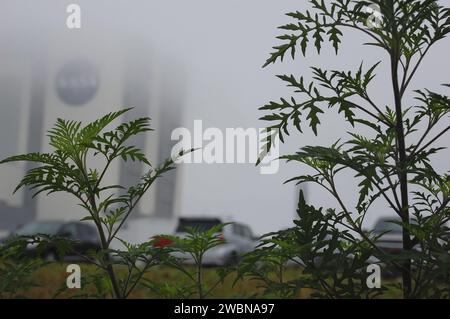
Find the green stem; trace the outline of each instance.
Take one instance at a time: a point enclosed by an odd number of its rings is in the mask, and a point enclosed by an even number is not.
[[[398,71],[400,58],[401,54],[400,50],[401,40],[399,36],[395,19],[394,8],[394,1],[390,0],[390,6],[391,10],[390,14],[393,42],[393,46],[390,51],[391,69],[392,82],[395,102],[396,124],[395,128],[398,147],[398,154],[399,158],[397,166],[400,185],[401,205],[401,209],[400,213],[403,224],[402,230],[403,246],[403,250],[407,255],[411,250],[411,240],[408,228],[410,224],[408,190],[407,167],[407,161],[402,106],[402,94],[399,82],[399,76]],[[411,261],[408,257],[403,263],[401,268],[403,285],[403,292],[404,298],[409,298],[412,292]]]
[[[198,266],[197,273],[197,285],[199,297],[199,299],[204,299],[202,283],[203,272],[202,261],[202,256],[199,256],[198,261],[198,263],[197,268]]]

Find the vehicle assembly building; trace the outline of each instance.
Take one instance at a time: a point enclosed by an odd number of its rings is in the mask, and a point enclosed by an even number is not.
[[[12,18],[8,28],[0,30],[0,141],[0,156],[3,160],[7,156],[32,152],[50,152],[46,132],[60,118],[88,122],[110,112],[127,107],[135,108],[122,117],[122,121],[145,116],[151,117],[154,131],[134,138],[133,143],[143,149],[153,164],[160,163],[170,155],[172,144],[170,138],[171,130],[180,125],[182,115],[183,91],[183,72],[181,67],[169,57],[158,55],[158,50],[142,39],[116,30],[104,30],[100,27],[75,31],[63,28],[56,28],[40,20],[38,28],[21,28]],[[12,195],[14,189],[27,169],[31,168],[33,164],[12,164],[0,165],[0,230],[11,230],[22,224],[35,220],[46,220],[50,219],[67,220],[79,219],[84,214],[74,199],[63,193],[46,196],[42,194],[33,200],[29,190],[23,189]],[[175,170],[161,178],[142,201],[135,218],[150,217],[172,220],[177,210],[177,171]],[[107,177],[108,183],[128,186],[136,183],[144,172],[144,168],[138,164],[117,161],[112,169],[114,173]]]

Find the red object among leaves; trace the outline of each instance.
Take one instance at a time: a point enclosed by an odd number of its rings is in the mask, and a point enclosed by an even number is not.
[[[156,248],[163,248],[168,246],[172,244],[173,244],[173,240],[170,239],[165,237],[157,236],[159,237],[154,237],[154,241],[153,246]]]

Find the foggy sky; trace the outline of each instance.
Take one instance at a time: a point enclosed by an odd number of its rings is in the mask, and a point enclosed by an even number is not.
[[[202,119],[204,127],[232,128],[237,127],[264,127],[265,123],[257,120],[264,114],[256,109],[269,101],[291,96],[291,92],[274,75],[284,73],[311,78],[310,66],[348,70],[356,70],[363,59],[368,67],[379,60],[386,60],[386,55],[380,50],[362,46],[366,38],[352,32],[346,34],[343,47],[337,57],[328,45],[320,56],[310,49],[307,59],[298,57],[294,63],[289,58],[282,64],[261,68],[273,46],[277,44],[275,37],[281,33],[276,27],[290,20],[284,13],[305,8],[306,1],[290,0],[277,1],[271,0],[129,0],[42,1],[0,0],[0,38],[3,49],[12,43],[29,47],[41,40],[40,34],[50,33],[57,28],[65,28],[65,9],[68,3],[79,3],[82,9],[82,30],[78,31],[84,36],[114,35],[116,43],[135,37],[150,44],[159,56],[170,57],[176,67],[182,68],[184,87],[184,127],[192,128],[194,119]],[[295,213],[297,187],[293,184],[282,185],[286,179],[307,172],[301,165],[281,163],[280,172],[275,175],[259,175],[259,169],[250,164],[244,165],[218,164],[214,165],[194,164],[180,166],[182,192],[179,207],[181,215],[221,215],[250,224],[257,233],[272,231],[290,225]],[[342,116],[331,110],[324,118],[318,137],[314,137],[304,123],[304,134],[293,134],[282,148],[283,153],[293,152],[306,145],[329,145],[341,137],[345,139],[348,128]],[[450,38],[434,47],[410,87],[416,89],[425,87],[442,91],[438,84],[449,83],[449,66]],[[375,100],[382,105],[392,105],[392,90],[387,77],[383,76],[389,70],[384,62],[378,71],[379,76],[370,90]],[[317,187],[308,187],[307,198],[319,206],[336,206],[335,202]],[[350,173],[340,183],[344,198],[350,203],[356,195],[356,188],[348,186],[356,183]],[[448,169],[449,151],[434,161],[441,171]],[[380,215],[385,215],[385,206],[378,209],[367,221],[372,222]],[[71,33],[67,30],[67,36],[60,42],[70,41]]]

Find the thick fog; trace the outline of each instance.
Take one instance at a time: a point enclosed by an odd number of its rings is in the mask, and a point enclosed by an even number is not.
[[[276,27],[290,20],[283,13],[304,9],[307,1],[239,0],[123,0],[46,1],[0,0],[0,74],[6,65],[17,64],[18,68],[31,61],[36,64],[43,57],[49,57],[46,63],[70,54],[76,44],[84,47],[79,49],[89,55],[90,50],[101,52],[109,73],[122,66],[123,57],[135,60],[133,72],[156,72],[148,75],[157,93],[155,99],[165,99],[182,114],[178,125],[193,129],[194,120],[201,119],[204,127],[231,128],[264,127],[265,123],[258,120],[263,114],[258,108],[269,101],[291,96],[292,91],[274,76],[284,73],[311,78],[310,66],[348,70],[356,70],[363,59],[368,66],[388,57],[381,50],[361,45],[367,38],[351,31],[346,34],[342,48],[337,57],[330,46],[325,46],[320,57],[311,49],[306,58],[286,59],[284,63],[262,68],[280,32]],[[183,164],[178,167],[176,210],[178,214],[189,216],[195,215],[222,216],[249,224],[259,234],[290,226],[294,217],[298,188],[293,184],[282,184],[288,178],[307,172],[303,166],[281,162],[279,173],[265,176],[252,164]],[[318,137],[314,136],[304,122],[304,134],[292,134],[281,148],[281,153],[290,153],[306,145],[329,145],[340,138],[345,139],[348,127],[342,116],[331,110],[323,118]],[[449,82],[450,59],[450,38],[434,46],[411,85],[411,89],[428,88],[442,91],[440,84]],[[392,89],[387,75],[389,65],[382,63],[378,70],[379,75],[371,88],[371,94],[379,105],[392,105]],[[6,156],[5,151],[18,152],[11,130],[19,124],[7,120],[7,111],[2,111],[0,121],[0,139],[1,157]],[[66,6],[74,2],[81,6],[82,27],[78,30],[69,30],[66,26]],[[319,187],[307,187],[307,198],[318,206],[333,207],[337,204]],[[339,183],[344,199],[350,203],[355,200],[357,189],[352,173],[343,176]],[[11,193],[16,181],[3,178],[0,182],[3,201]],[[433,161],[441,171],[447,170],[450,152],[446,151]],[[372,223],[380,216],[386,215],[387,207],[380,205],[373,210],[367,222]],[[150,113],[156,130],[165,130],[157,121],[158,115]],[[117,109],[123,100],[111,98],[111,109]],[[2,78],[2,93],[12,84]],[[1,107],[5,108],[5,101],[0,95]],[[413,103],[411,93],[407,103]],[[46,130],[51,123],[45,122]]]

